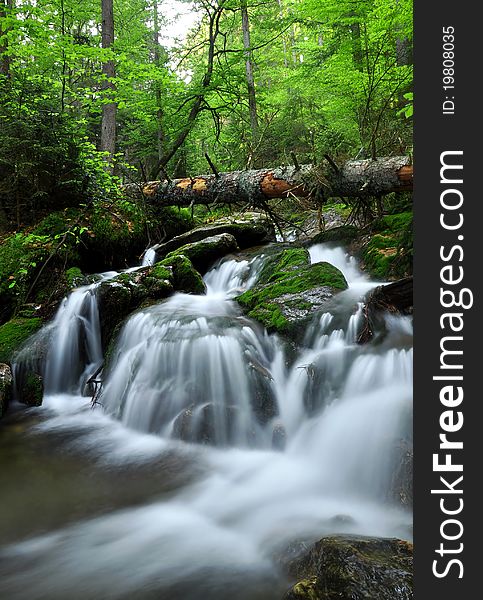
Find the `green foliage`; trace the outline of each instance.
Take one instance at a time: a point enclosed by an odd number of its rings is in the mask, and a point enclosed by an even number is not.
[[[17,350],[22,346],[25,341],[39,329],[43,321],[39,318],[15,318],[0,326],[0,363],[9,363]]]

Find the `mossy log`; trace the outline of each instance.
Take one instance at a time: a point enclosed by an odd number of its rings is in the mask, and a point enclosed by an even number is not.
[[[125,187],[127,194],[134,194],[142,191],[144,197],[156,204],[164,206],[176,205],[184,207],[199,204],[248,202],[255,206],[262,206],[269,200],[292,196],[306,197],[314,193],[320,193],[325,197],[343,197],[380,196],[391,192],[412,190],[413,172],[409,157],[382,157],[376,160],[365,160],[349,161],[339,168],[335,166],[322,170],[312,165],[292,166],[256,170],[238,171],[165,181],[150,182],[141,187],[132,184]]]

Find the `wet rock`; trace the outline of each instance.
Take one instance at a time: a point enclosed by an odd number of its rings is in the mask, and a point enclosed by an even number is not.
[[[207,237],[199,241],[187,244],[168,254],[166,259],[172,259],[178,256],[182,255],[188,258],[196,270],[204,274],[215,261],[238,249],[236,238],[232,235],[227,233],[223,233],[218,235]]]
[[[190,260],[185,256],[180,254],[164,260],[153,267],[154,272],[161,267],[165,266],[172,269],[173,284],[176,291],[201,295],[206,292],[206,287],[200,274],[193,266]]]
[[[259,213],[245,213],[243,218],[236,219],[231,217],[221,218],[213,223],[197,228],[175,237],[165,243],[156,245],[155,248],[158,256],[163,257],[187,244],[198,242],[204,239],[225,233],[234,236],[239,247],[243,249],[276,240],[275,239],[275,232],[272,222],[263,215]]]
[[[287,434],[284,426],[280,424],[274,425],[272,436],[272,449],[277,450],[283,451],[285,449],[287,438]]]
[[[412,571],[412,544],[398,539],[372,538],[353,536],[332,536],[323,538],[304,551],[300,548],[295,557],[286,564],[286,569],[291,577],[298,581],[284,596],[285,600],[413,600]]]
[[[43,379],[41,374],[31,372],[25,375],[17,386],[18,394],[18,399],[20,402],[29,406],[39,406],[42,404],[44,387],[43,384]]]
[[[268,259],[260,275],[257,285],[235,299],[246,310],[249,317],[259,321],[270,331],[274,331],[292,337],[298,335],[299,329],[304,327],[307,319],[314,311],[319,309],[338,292],[347,288],[347,283],[341,272],[335,266],[322,262],[311,265],[307,250],[303,248],[284,249]]]
[[[186,256],[181,255],[171,256],[152,266],[144,267],[135,271],[122,273],[111,279],[101,283],[97,290],[103,347],[107,348],[117,326],[131,313],[140,307],[165,299],[175,291],[187,293],[203,294],[206,288],[200,275],[194,268],[190,260]]]
[[[9,365],[1,363],[0,366],[0,418],[4,415],[7,409],[10,400],[12,395],[12,389],[13,379],[11,370]]]
[[[316,235],[307,243],[307,245],[320,244],[318,243],[336,242],[346,244],[350,243],[360,235],[360,231],[355,225],[341,225],[341,226],[330,228],[332,229],[327,229]]]
[[[407,440],[401,440],[394,452],[394,459],[395,467],[390,488],[390,495],[389,499],[396,502],[404,508],[411,508],[413,504],[413,453],[412,446]]]
[[[221,406],[210,403],[203,406],[192,406],[184,410],[175,420],[173,426],[173,436],[187,442],[211,445],[226,445],[234,441],[236,433],[236,423],[238,410],[236,406]]]

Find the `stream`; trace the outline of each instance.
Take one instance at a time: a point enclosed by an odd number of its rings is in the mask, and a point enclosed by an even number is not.
[[[263,255],[244,260],[229,258],[218,263],[205,275],[206,295],[173,294],[168,300],[133,313],[121,330],[104,371],[102,389],[93,408],[87,395],[90,380],[103,361],[95,283],[75,290],[63,302],[54,320],[41,333],[47,345],[44,405],[36,410],[15,406],[3,424],[0,439],[0,484],[2,503],[0,518],[0,596],[13,600],[108,600],[112,599],[237,600],[279,600],[290,584],[281,573],[278,557],[292,541],[317,539],[333,532],[411,539],[412,516],[389,497],[397,446],[412,437],[412,324],[409,317],[386,316],[387,334],[383,341],[359,346],[356,342],[364,295],[374,286],[342,248],[322,244],[309,248],[312,262],[327,261],[342,270],[350,287],[331,302],[331,311],[315,317],[307,328],[303,347],[295,353],[284,341],[244,315],[232,298],[254,285],[264,262]],[[145,265],[156,259],[153,253],[144,256]]]

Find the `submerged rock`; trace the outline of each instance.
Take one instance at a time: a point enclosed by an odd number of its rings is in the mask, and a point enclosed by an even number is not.
[[[291,577],[298,581],[284,596],[285,600],[411,600],[413,596],[412,571],[412,544],[398,539],[371,538],[352,536],[333,536],[323,538],[307,549],[303,549],[295,558],[291,557],[285,567]]]
[[[1,363],[0,366],[0,419],[4,414],[8,406],[12,393],[12,389],[13,379],[11,370],[9,365]]]
[[[187,244],[172,252],[167,255],[166,259],[169,260],[181,255],[187,257],[192,263],[195,268],[201,273],[205,273],[212,264],[217,260],[238,249],[236,238],[232,235],[227,233],[224,233],[210,237],[207,237],[199,241]]]
[[[227,406],[210,403],[203,406],[192,406],[184,410],[175,420],[173,426],[173,436],[182,440],[188,442],[212,445],[225,445],[233,443],[236,435],[236,423],[238,415],[238,408],[235,406]],[[221,432],[225,435],[227,439],[221,439]]]
[[[254,287],[236,298],[239,304],[246,309],[249,317],[259,321],[270,331],[274,331],[291,336],[314,311],[320,308],[336,293],[347,288],[347,283],[342,273],[335,266],[322,262],[311,265],[308,251],[303,248],[284,249],[279,253],[271,256],[264,266],[257,283]]]

